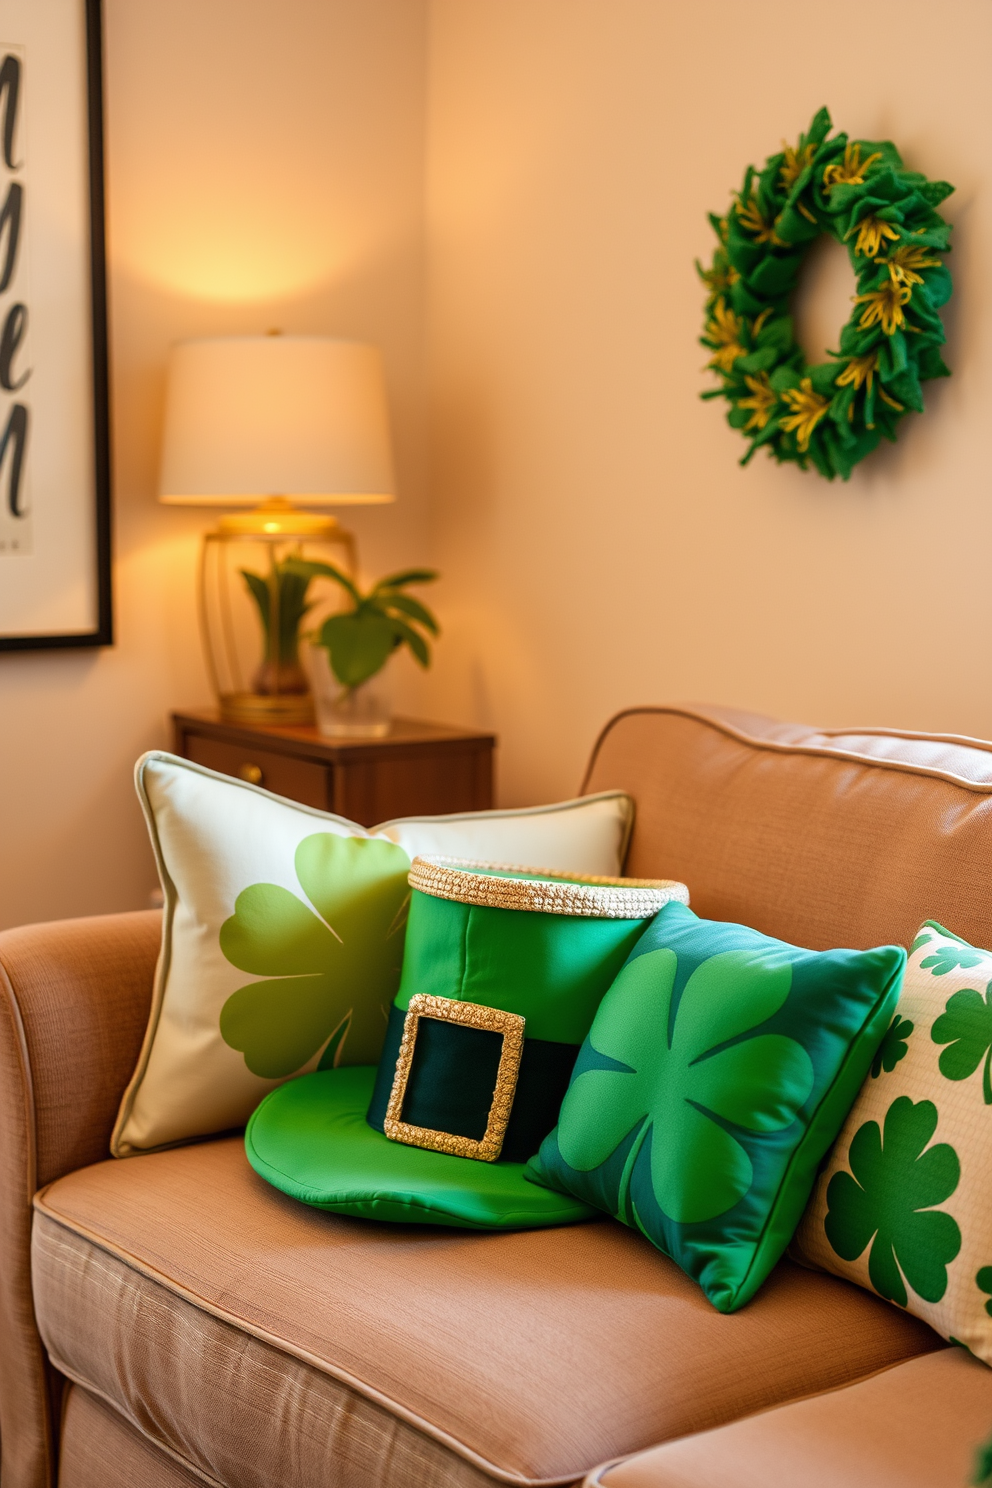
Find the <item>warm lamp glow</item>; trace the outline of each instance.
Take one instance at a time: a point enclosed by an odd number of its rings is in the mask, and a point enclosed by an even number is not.
[[[258,534],[305,538],[327,537],[340,529],[336,518],[309,511],[297,511],[284,497],[273,497],[253,510],[225,515],[220,521],[219,529],[221,533],[247,535]]]
[[[386,398],[380,355],[374,346],[329,338],[273,335],[195,340],[176,345],[170,358],[159,492],[163,503],[184,505],[243,506],[274,497],[288,497],[298,504],[314,506],[392,502],[395,493]],[[279,525],[251,529],[273,532],[298,531],[284,525],[292,516],[287,506],[264,509],[264,518]]]

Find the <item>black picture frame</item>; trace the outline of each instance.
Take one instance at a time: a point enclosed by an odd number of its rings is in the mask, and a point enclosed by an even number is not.
[[[89,220],[88,229],[90,308],[92,435],[92,513],[95,623],[91,629],[63,633],[11,634],[0,631],[0,650],[9,652],[106,647],[114,643],[112,576],[112,496],[110,426],[110,387],[108,330],[105,211],[102,0],[74,0],[82,9],[85,56],[79,58],[85,74]]]

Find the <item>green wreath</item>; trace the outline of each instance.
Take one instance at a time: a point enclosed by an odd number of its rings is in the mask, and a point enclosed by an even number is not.
[[[742,188],[725,217],[709,216],[720,241],[709,269],[696,266],[708,289],[705,330],[700,342],[713,353],[708,366],[721,375],[722,387],[702,394],[704,398],[725,397],[730,405],[727,421],[751,440],[742,465],[763,445],[777,461],[793,461],[805,470],[810,461],[823,476],[848,478],[855,465],[875,448],[883,435],[894,442],[898,423],[909,410],[923,412],[921,381],[950,374],[939,353],[945,337],[938,310],[952,295],[951,274],[937,255],[949,251],[950,226],[935,209],[955,188],[906,169],[892,142],[849,141],[843,132],[827,139],[832,123],[823,107],[797,145],[768,158],[762,172],[747,168]],[[808,247],[825,232],[847,247],[858,285],[853,313],[842,329],[833,362],[809,366],[795,338],[787,304]]]

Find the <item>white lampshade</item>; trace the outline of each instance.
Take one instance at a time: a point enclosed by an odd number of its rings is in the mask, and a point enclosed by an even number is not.
[[[372,345],[321,337],[271,335],[197,339],[175,345],[170,358],[159,488],[160,500],[169,504],[237,506],[279,495],[310,506],[391,502],[395,497],[388,415],[380,354]]]

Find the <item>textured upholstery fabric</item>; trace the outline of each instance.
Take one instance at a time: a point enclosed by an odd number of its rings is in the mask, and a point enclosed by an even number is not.
[[[585,784],[590,791],[621,787],[636,797],[637,815],[625,872],[632,875],[673,877],[689,884],[693,910],[704,917],[742,922],[773,936],[814,949],[896,942],[908,946],[923,919],[934,919],[975,945],[992,946],[992,898],[986,889],[992,874],[992,744],[878,730],[825,732],[717,710],[654,708],[623,713],[607,726],[596,747]]]
[[[109,1406],[76,1385],[68,1389],[63,1416],[58,1488],[199,1488],[212,1480],[192,1471],[147,1441]]]
[[[285,1421],[300,1400],[319,1401],[316,1429],[334,1435],[338,1476],[314,1481],[388,1488],[413,1480],[414,1447],[423,1451],[419,1483],[484,1482],[483,1471],[376,1403],[375,1388],[396,1399],[403,1389],[494,1456],[512,1434],[515,1460],[543,1472],[561,1460],[580,1465],[759,1408],[771,1390],[809,1392],[870,1371],[936,1342],[909,1319],[842,1283],[782,1266],[753,1304],[734,1318],[721,1318],[636,1237],[603,1223],[543,1236],[386,1236],[376,1227],[296,1214],[277,1194],[247,1210],[247,1173],[205,1213],[196,1190],[182,1193],[187,1162],[222,1162],[220,1145],[94,1169],[94,1230],[117,1228],[123,1236],[86,1243],[78,1221],[68,1275],[39,1273],[39,1307],[71,1346],[91,1283],[104,1277],[122,1312],[94,1303],[93,1340],[77,1344],[91,1370],[98,1347],[116,1353],[130,1337],[145,1348],[130,1384],[169,1420],[178,1376],[166,1351],[180,1299],[187,1308],[176,1344],[193,1373],[189,1401],[226,1451],[237,1430],[254,1445],[244,1390],[231,1397],[231,1378],[207,1379],[193,1367],[208,1324],[233,1330],[242,1311],[249,1329],[234,1341],[287,1413],[268,1421],[268,1441],[293,1442]],[[728,710],[652,709],[622,715],[608,727],[595,754],[586,790],[627,789],[637,801],[637,822],[627,872],[686,880],[699,914],[745,921],[770,934],[815,948],[907,940],[931,916],[979,946],[991,944],[992,745],[874,730],[830,734]],[[146,1028],[160,920],[148,913],[34,927],[0,935],[0,1424],[3,1488],[51,1488],[52,1454],[44,1363],[28,1290],[29,1203],[36,1187],[104,1156],[114,1116]],[[488,1375],[484,1360],[465,1354],[468,1340],[493,1352],[487,1409],[469,1421]],[[318,1355],[330,1317],[341,1320],[333,1363]],[[288,1362],[299,1364],[309,1391],[294,1397]],[[292,1459],[278,1488],[308,1481]],[[295,1341],[267,1342],[272,1328],[292,1323]],[[113,1172],[132,1195],[98,1193]],[[144,1238],[129,1234],[145,1206]],[[375,1268],[388,1255],[383,1292]],[[121,1260],[128,1243],[145,1258]],[[612,1384],[620,1368],[627,1397]]]
[[[992,1422],[992,1371],[957,1348],[948,1348],[883,1372],[853,1387],[775,1409],[694,1438],[667,1445],[590,1476],[588,1488],[707,1488],[733,1483],[734,1488],[896,1488],[961,1488],[971,1480],[976,1445],[987,1438]]]
[[[58,1380],[48,1377],[32,1311],[29,1263],[32,1196],[39,1185],[105,1156],[120,1096],[138,1054],[147,1018],[160,935],[160,915],[140,913],[26,927],[0,934],[0,1235],[0,1433],[3,1488],[47,1488],[53,1470],[50,1397],[57,1397]]]
[[[751,1305],[730,1319],[716,1313],[697,1288],[641,1238],[609,1220],[556,1230],[495,1235],[377,1225],[307,1210],[262,1183],[250,1170],[237,1138],[99,1165],[63,1178],[38,1197],[32,1273],[39,1326],[58,1368],[112,1400],[150,1434],[234,1488],[309,1488],[330,1481],[351,1488],[366,1476],[327,1477],[337,1457],[377,1456],[385,1439],[398,1454],[398,1471],[383,1472],[382,1485],[404,1483],[412,1426],[435,1461],[424,1481],[467,1481],[452,1465],[460,1457],[484,1474],[519,1483],[571,1481],[608,1457],[722,1422],[774,1402],[842,1383],[938,1345],[926,1327],[839,1281],[784,1263]]]
[[[300,1452],[288,1432],[300,1429],[302,1411],[294,1412],[282,1444],[283,1462],[308,1457],[312,1475],[304,1480],[319,1488],[459,1488],[485,1488],[492,1480],[441,1446],[341,1386],[339,1406],[330,1430],[327,1416],[305,1417],[303,1424],[323,1433],[317,1453],[315,1441],[308,1442],[309,1454]],[[222,1481],[181,1460],[161,1443],[155,1444],[102,1400],[76,1385],[69,1387],[59,1455],[59,1488],[198,1488],[201,1484],[218,1485]],[[284,1402],[272,1393],[270,1373],[247,1377],[256,1392],[255,1431],[232,1452],[234,1471],[223,1483],[238,1488],[260,1480],[253,1456],[261,1437],[271,1433],[273,1421],[285,1420]],[[229,1343],[244,1364],[243,1337],[229,1329]],[[280,1466],[275,1477],[266,1480],[278,1488],[286,1482]],[[232,1432],[226,1446],[235,1445]]]

